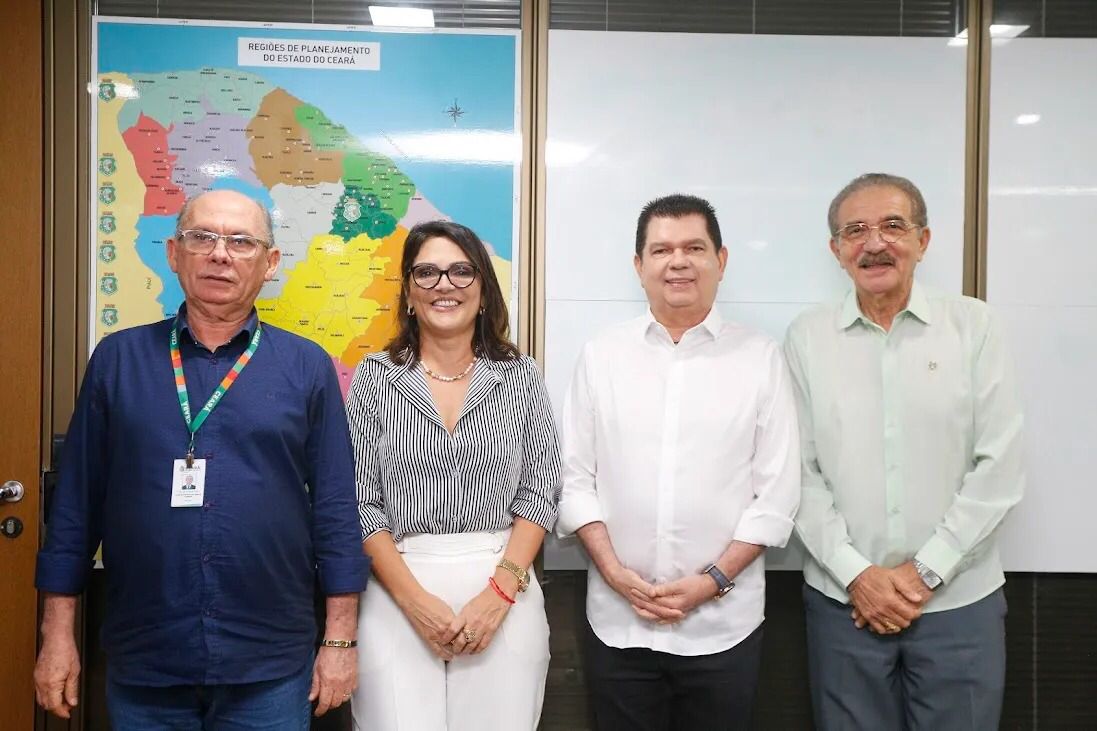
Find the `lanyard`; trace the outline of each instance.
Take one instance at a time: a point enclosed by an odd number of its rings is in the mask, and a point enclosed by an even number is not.
[[[170,351],[179,401],[184,419],[190,434],[190,439],[186,459],[188,468],[193,467],[195,438],[195,434],[253,356],[259,343],[261,332],[261,325],[257,323],[254,333],[247,348],[239,357],[231,369],[222,380],[199,413],[192,420],[190,404],[185,381],[180,350],[178,344],[178,320],[171,329],[170,344]]]

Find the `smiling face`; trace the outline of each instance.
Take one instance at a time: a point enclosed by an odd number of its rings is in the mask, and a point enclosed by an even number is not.
[[[280,260],[279,249],[262,246],[252,259],[233,259],[228,253],[224,240],[218,241],[212,252],[204,255],[191,253],[173,236],[167,243],[167,256],[171,270],[176,273],[187,301],[209,308],[251,308],[263,284],[274,276]],[[262,210],[252,199],[232,191],[223,190],[202,194],[191,202],[185,221],[180,222],[180,229],[199,229],[222,234],[242,234],[265,240],[269,234]]]
[[[722,246],[718,251],[708,233],[705,218],[699,214],[690,214],[680,217],[654,217],[648,222],[643,251],[633,261],[655,318],[664,325],[686,323],[695,324],[701,322],[712,308],[727,261],[727,250]]]
[[[422,339],[450,337],[466,333],[471,343],[475,329],[476,320],[481,304],[482,277],[478,274],[469,286],[464,288],[456,288],[447,276],[443,275],[433,289],[425,289],[417,284],[414,276],[409,276],[406,282],[408,303],[413,308]],[[471,265],[470,259],[459,246],[448,238],[436,236],[424,241],[415,258],[413,269],[426,263],[444,271],[459,263]]]
[[[831,250],[853,281],[858,295],[862,301],[884,299],[905,302],[911,292],[916,266],[921,260],[929,243],[930,231],[928,227],[914,227],[894,243],[887,243],[881,239],[878,230],[872,230],[866,241],[858,245],[831,238],[830,243]],[[913,222],[912,204],[908,196],[900,189],[889,186],[873,186],[857,191],[844,200],[838,209],[837,222],[839,230],[851,224],[858,223],[876,226],[887,220],[901,220],[909,224]]]

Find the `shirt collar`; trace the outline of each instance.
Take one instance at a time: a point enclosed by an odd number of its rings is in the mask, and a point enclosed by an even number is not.
[[[689,329],[682,335],[683,342],[690,333],[706,333],[711,340],[717,340],[722,330],[724,321],[717,307],[714,305],[701,323]],[[667,336],[666,328],[657,321],[649,307],[641,319],[642,332],[646,336],[660,332]]]
[[[240,329],[233,336],[229,342],[233,340],[242,333],[246,333],[249,338],[252,336],[259,323],[258,315],[256,310],[253,306],[249,317]],[[179,332],[190,334],[189,325],[187,318],[187,308],[185,302],[180,305],[176,318],[178,325]],[[192,341],[197,342],[197,340],[191,335]]]
[[[868,323],[872,321],[863,314],[859,306],[855,288],[851,288],[845,298],[836,319],[837,328],[843,330],[848,328],[859,320]],[[899,314],[908,313],[927,325],[931,324],[931,310],[924,289],[914,280],[907,305]]]

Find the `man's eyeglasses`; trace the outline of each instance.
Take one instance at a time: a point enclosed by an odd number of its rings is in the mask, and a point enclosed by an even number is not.
[[[190,229],[177,232],[177,240],[187,252],[199,255],[207,255],[213,252],[219,240],[224,240],[227,253],[232,259],[250,259],[257,255],[261,247],[270,247],[271,243],[251,236],[240,234],[219,234],[214,232],[198,229]]]
[[[889,219],[873,226],[863,223],[852,223],[840,228],[836,231],[832,232],[832,236],[839,241],[855,245],[859,245],[868,241],[872,230],[877,230],[880,239],[886,243],[892,244],[896,243],[911,230],[922,227],[915,224],[909,223],[901,219]]]
[[[472,264],[467,262],[456,262],[444,270],[433,264],[420,264],[412,267],[410,275],[412,280],[419,287],[426,290],[431,290],[437,286],[444,274],[454,288],[463,289],[469,287],[475,280],[479,270]]]

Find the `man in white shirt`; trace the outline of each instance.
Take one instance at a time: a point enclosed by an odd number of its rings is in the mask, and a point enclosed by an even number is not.
[[[1022,495],[1021,413],[999,326],[984,301],[938,293],[916,283],[913,275],[931,240],[925,203],[919,190],[907,179],[873,172],[856,178],[833,199],[828,216],[831,250],[854,284],[845,299],[804,312],[789,328],[785,349],[795,386],[801,431],[803,496],[795,527],[807,549],[804,595],[814,713],[818,729],[998,729],[1005,667],[1003,574],[996,543],[998,525]]]
[[[727,260],[714,210],[704,199],[674,194],[648,203],[638,219],[634,265],[650,304],[648,314],[612,328],[585,345],[563,409],[564,475],[557,532],[563,537],[577,532],[597,569],[588,571],[586,671],[598,728],[650,731],[746,728],[750,722],[760,657],[765,588],[763,550],[786,544],[799,500],[798,439],[793,396],[779,347],[769,338],[722,318],[713,306]]]

